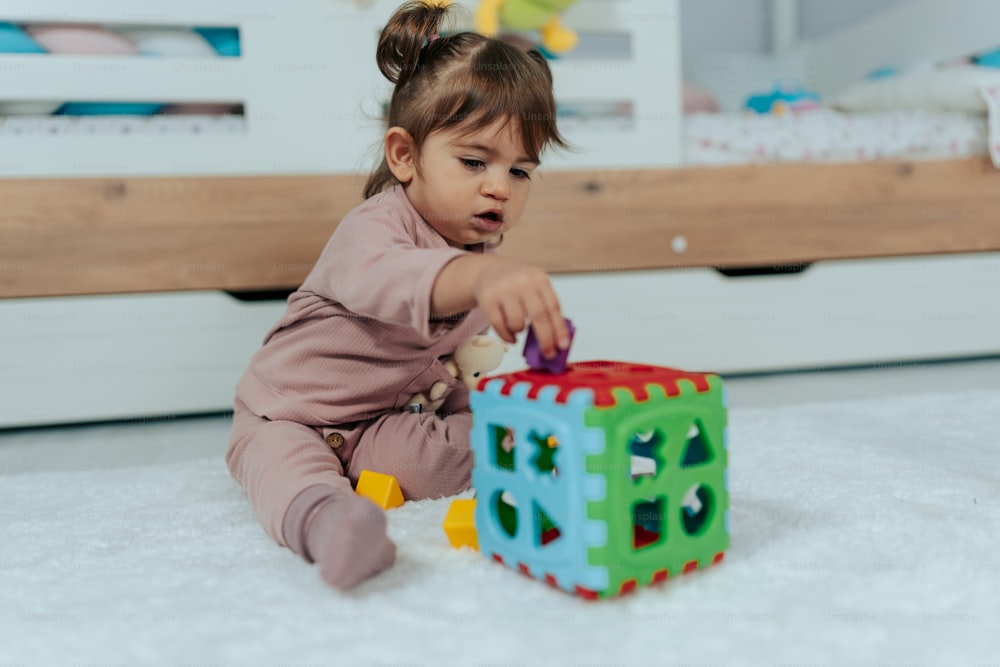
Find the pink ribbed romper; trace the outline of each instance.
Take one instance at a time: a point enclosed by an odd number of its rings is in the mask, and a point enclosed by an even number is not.
[[[237,386],[231,442],[225,459],[233,476],[247,492],[262,526],[281,545],[289,544],[282,532],[283,518],[296,495],[316,484],[351,487],[364,468],[396,476],[406,499],[446,496],[469,487],[472,458],[468,443],[471,425],[466,385],[450,376],[441,361],[468,337],[486,332],[489,322],[480,310],[435,320],[430,313],[431,293],[437,276],[447,263],[470,252],[484,252],[481,246],[464,250],[451,247],[414,209],[401,186],[397,185],[363,202],[341,221],[304,284],[289,297],[287,312],[268,333]],[[439,413],[412,414],[404,410],[410,395],[428,390],[438,380],[453,389]]]

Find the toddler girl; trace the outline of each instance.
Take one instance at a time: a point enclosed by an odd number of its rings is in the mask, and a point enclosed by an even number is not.
[[[468,391],[441,364],[461,342],[492,327],[508,343],[531,322],[544,355],[550,357],[569,346],[569,337],[551,281],[542,270],[493,254],[493,248],[520,219],[541,151],[549,144],[565,145],[557,129],[550,71],[540,55],[473,33],[437,35],[449,9],[412,1],[398,9],[381,34],[377,51],[378,68],[395,86],[389,106],[383,158],[364,189],[365,201],[342,220],[304,284],[289,297],[287,313],[271,330],[237,386],[231,442],[226,458],[230,471],[246,491],[267,534],[308,561],[318,563],[323,580],[345,590],[393,564],[396,546],[387,538],[385,513],[351,489],[363,469],[395,475],[407,500],[451,495],[470,487],[471,460]],[[451,389],[439,413],[406,412],[408,398],[439,381]]]

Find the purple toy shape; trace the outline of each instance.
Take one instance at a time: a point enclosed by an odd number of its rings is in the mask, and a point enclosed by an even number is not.
[[[570,348],[558,351],[556,356],[551,359],[545,359],[540,351],[533,327],[529,326],[528,332],[523,351],[523,356],[532,370],[539,371],[545,371],[555,374],[565,373]],[[568,318],[564,318],[569,334],[571,347],[576,328]]]

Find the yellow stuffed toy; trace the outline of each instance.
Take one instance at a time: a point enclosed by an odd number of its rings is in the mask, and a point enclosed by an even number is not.
[[[444,366],[453,377],[460,379],[471,389],[476,386],[480,379],[500,365],[504,354],[510,346],[505,343],[487,335],[478,335],[468,339],[461,344],[451,358],[444,361]],[[443,382],[435,382],[426,394],[418,393],[411,397],[403,409],[412,412],[434,412],[444,403],[448,386]]]
[[[574,48],[579,40],[575,31],[561,24],[560,14],[574,4],[577,0],[481,0],[475,15],[476,28],[481,33],[488,36],[495,36],[502,27],[517,31],[540,30],[542,46],[555,53],[563,53]]]

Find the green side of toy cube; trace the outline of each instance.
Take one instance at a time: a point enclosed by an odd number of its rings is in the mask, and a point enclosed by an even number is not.
[[[709,375],[709,390],[699,393],[689,381],[679,381],[680,394],[670,398],[659,385],[647,385],[648,399],[637,402],[629,390],[613,390],[616,406],[589,409],[585,415],[585,425],[604,430],[607,444],[603,453],[586,457],[586,471],[605,476],[607,493],[603,500],[588,502],[587,517],[605,522],[607,529],[606,543],[589,548],[589,564],[608,568],[609,586],[600,596],[614,596],[633,586],[641,586],[712,564],[729,546],[726,431],[727,419],[721,378]],[[655,466],[655,474],[649,474],[649,466]]]

